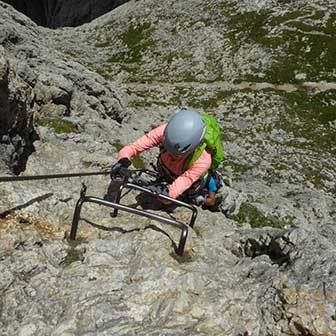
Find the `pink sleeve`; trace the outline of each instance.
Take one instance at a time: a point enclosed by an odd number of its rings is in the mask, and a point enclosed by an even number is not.
[[[137,140],[133,143],[126,146],[121,149],[118,154],[118,160],[123,159],[121,158],[126,158],[130,159],[138,155],[142,152],[153,147],[157,146],[162,143],[163,139],[163,135],[166,124],[163,124],[147,133],[142,137]]]
[[[212,161],[211,159],[211,155],[208,151],[204,150],[200,157],[195,162],[192,166],[175,180],[169,187],[169,196],[173,198],[177,198],[179,196],[185,191],[191,187],[193,183],[200,179],[206,172],[210,169]]]

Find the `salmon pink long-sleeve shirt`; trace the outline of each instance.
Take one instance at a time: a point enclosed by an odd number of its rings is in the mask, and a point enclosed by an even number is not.
[[[177,177],[169,187],[169,196],[173,198],[179,197],[183,192],[187,190],[209,170],[211,166],[211,154],[206,150],[204,150],[201,155],[191,166],[188,170],[184,171],[184,166],[188,157],[183,157],[171,155],[166,151],[161,155],[161,160],[165,167]],[[167,124],[163,124],[149,132],[137,140],[135,142],[124,147],[119,151],[118,160],[125,158],[130,159],[146,150],[160,145],[163,141],[163,136],[165,128]]]

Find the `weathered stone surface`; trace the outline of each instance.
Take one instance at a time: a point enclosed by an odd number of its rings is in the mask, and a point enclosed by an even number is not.
[[[89,71],[79,64],[67,59],[56,51],[46,46],[43,40],[46,31],[39,31],[33,23],[21,14],[18,14],[6,4],[0,3],[1,14],[0,21],[0,41],[2,46],[0,50],[1,92],[1,143],[1,170],[8,168],[16,174],[24,169],[27,158],[33,150],[33,142],[36,138],[33,122],[33,113],[35,122],[44,125],[51,121],[42,118],[55,118],[62,123],[64,117],[77,116],[76,125],[85,124],[86,118],[90,115],[121,121],[125,115],[122,99],[111,82],[109,83],[98,75]],[[81,115],[85,115],[84,121],[79,120]]]
[[[331,335],[335,333],[336,324],[333,317],[334,306],[333,302],[335,294],[334,279],[335,258],[334,247],[330,242],[313,232],[298,229],[285,232],[279,232],[275,235],[270,232],[260,232],[258,237],[254,231],[247,240],[241,239],[244,244],[244,252],[256,260],[265,255],[274,263],[280,265],[278,273],[269,284],[264,283],[261,291],[260,312],[266,319],[272,316],[277,325],[278,333],[285,334],[289,332],[293,335],[301,335],[305,333],[312,335]],[[251,278],[262,279],[259,274],[251,271]],[[312,250],[324,252],[312,254]]]
[[[25,169],[26,162],[28,157],[33,152],[33,142],[36,138],[32,123],[33,114],[29,109],[32,100],[31,93],[31,88],[18,76],[6,57],[4,48],[0,46],[0,135],[0,171],[4,171],[8,169],[12,170],[15,174]]]
[[[21,79],[32,87],[35,115],[46,118],[67,115],[60,126],[52,122],[34,124],[39,137],[24,173],[28,175],[103,169],[116,159],[118,146],[132,141],[154,126],[165,121],[175,109],[184,106],[213,113],[222,124],[225,149],[225,161],[221,169],[227,184],[222,191],[227,218],[223,214],[200,210],[194,230],[190,230],[184,258],[177,257],[172,246],[179,239],[179,229],[122,212],[115,218],[110,218],[110,209],[86,204],[79,225],[77,245],[67,242],[75,204],[83,181],[88,185],[88,194],[104,197],[110,177],[100,177],[0,184],[0,293],[0,335],[225,335],[232,336],[335,335],[335,237],[335,124],[332,108],[335,104],[333,51],[335,16],[333,3],[326,1],[170,1],[133,1],[83,27],[52,31],[36,27],[26,18],[0,3],[1,41],[6,53],[0,72],[7,75],[12,65]],[[129,104],[127,109],[117,102],[119,95],[114,93],[114,86],[126,93]],[[189,213],[179,209],[170,215],[186,221]],[[145,163],[154,162],[158,151],[144,153]],[[134,195],[127,195],[123,201],[132,204],[136,202]]]

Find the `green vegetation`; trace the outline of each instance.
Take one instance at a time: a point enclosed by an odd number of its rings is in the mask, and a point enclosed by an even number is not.
[[[336,95],[335,91],[328,91],[312,94],[306,91],[301,90],[296,92],[281,94],[285,104],[287,117],[280,120],[276,126],[277,128],[281,128],[293,133],[297,137],[301,137],[310,141],[309,147],[320,151],[335,151],[336,143],[336,138],[330,135],[334,133],[329,123],[336,120],[336,111],[335,107],[336,101]]]
[[[281,37],[275,38],[270,44],[274,50],[277,45],[282,45],[282,56],[277,57],[277,61],[266,73],[265,79],[274,83],[294,83],[299,81],[295,79],[295,73],[304,73],[312,80],[333,80],[333,70],[335,66],[335,61],[334,56],[336,52],[336,36],[308,34],[298,31],[294,33],[288,31],[281,33]]]
[[[126,63],[137,63],[141,62],[142,57],[143,53],[145,53],[147,49],[154,45],[154,41],[151,39],[151,35],[155,28],[152,28],[150,23],[144,23],[137,25],[130,25],[127,31],[122,33],[118,37],[124,44],[127,48],[127,51],[117,53],[111,56],[108,60],[109,63],[121,62]]]
[[[107,40],[103,42],[96,42],[95,45],[96,48],[105,48],[110,46],[111,45],[111,41]]]
[[[139,169],[144,169],[145,167],[145,163],[143,159],[139,156],[135,156],[131,161],[134,167],[134,168]],[[118,141],[112,144],[112,146],[118,151],[119,151],[125,146]]]
[[[308,166],[303,169],[303,173],[305,177],[305,180],[311,182],[315,187],[316,188],[321,188],[323,185],[323,181],[325,180],[325,176],[320,173],[322,172],[318,169]]]
[[[304,73],[310,80],[334,80],[334,75],[336,47],[336,12],[326,16],[324,11],[317,11],[308,7],[292,11],[279,11],[263,10],[238,13],[237,9],[223,2],[219,2],[214,5],[203,4],[203,12],[209,14],[199,18],[206,26],[219,27],[225,28],[222,37],[228,46],[233,59],[241,48],[254,44],[260,45],[275,61],[267,68],[261,69],[256,60],[255,68],[238,77],[237,82],[245,81],[268,82],[277,84],[282,83],[300,83],[301,79],[295,76],[300,73]],[[129,81],[171,81],[172,73],[175,77],[173,82],[212,82],[222,80],[226,80],[222,65],[223,54],[219,52],[213,53],[209,47],[204,51],[206,59],[204,66],[204,75],[195,69],[194,48],[192,44],[182,51],[175,48],[170,42],[161,48],[156,47],[163,41],[156,42],[153,38],[156,22],[152,23],[145,18],[133,22],[129,22],[126,30],[120,32],[120,26],[113,22],[113,26],[107,25],[99,29],[95,35],[95,47],[100,48],[109,48],[110,56],[96,71],[108,79],[113,73],[123,70],[130,74]],[[145,67],[143,56],[150,53],[156,59],[156,67],[148,71]],[[182,72],[176,71],[173,61],[180,59],[189,69]],[[196,23],[195,19],[185,14],[184,19],[190,26]],[[170,30],[171,36],[177,33],[176,27]],[[184,34],[183,25],[179,29],[179,33]],[[168,20],[172,19],[164,16],[159,20]],[[214,102],[209,103],[214,106]],[[111,36],[110,31],[114,32]]]
[[[282,47],[282,56],[278,57],[278,61],[266,74],[266,78],[273,78],[275,82],[295,82],[295,73],[305,73],[312,80],[334,80],[333,71],[335,67],[336,39],[336,31],[332,28],[335,24],[336,14],[331,14],[325,28],[322,26],[310,26],[300,21],[295,21],[287,23],[292,30],[284,30],[276,37],[268,41],[269,46],[274,49],[281,45]],[[274,26],[286,20],[286,18],[276,18],[272,24]],[[298,12],[297,15],[300,16],[307,13]]]
[[[112,146],[118,151],[120,151],[121,150],[123,146],[120,142],[121,141],[117,141],[113,143],[112,142]]]
[[[65,120],[61,118],[42,118],[37,121],[37,125],[48,127],[54,129],[54,130],[56,134],[67,133],[79,133],[79,129],[78,126],[67,120]]]
[[[68,266],[74,262],[79,261],[83,261],[84,259],[84,258],[81,251],[79,251],[74,248],[70,248],[68,251],[66,256],[62,262],[62,264],[64,267]]]
[[[249,12],[241,13],[233,15],[228,15],[229,18],[228,25],[230,29],[226,36],[229,38],[233,48],[233,53],[237,51],[243,43],[257,43],[274,55],[276,61],[266,72],[263,80],[272,83],[297,83],[300,81],[295,78],[296,73],[304,73],[312,80],[328,80],[333,81],[334,77],[333,71],[335,67],[336,41],[336,13],[331,13],[325,26],[318,24],[310,23],[315,21],[322,22],[322,18],[326,15],[323,11],[315,13],[308,8],[298,11],[286,12],[280,16],[276,16],[269,11]],[[250,74],[239,79],[239,81],[260,81],[260,78],[253,74]],[[227,8],[222,9],[230,14]]]
[[[264,39],[267,32],[265,26],[270,15],[267,11],[260,11],[258,12],[249,12],[241,13],[233,15],[229,15],[228,25],[230,28],[230,33],[229,31],[228,36],[234,48],[233,51],[237,51],[241,44],[241,42],[249,43],[252,41],[259,43]]]
[[[197,82],[197,80],[193,73],[191,71],[183,73],[179,76],[181,81],[188,82]]]
[[[67,49],[69,50],[64,50],[63,53],[68,56],[75,58],[81,58],[82,55],[83,57],[83,55],[82,51],[74,49]]]
[[[261,227],[268,226],[276,228],[283,228],[287,225],[290,224],[290,220],[280,219],[273,217],[266,217],[254,206],[250,204],[244,203],[241,207],[238,214],[232,217],[232,219],[240,223],[249,223],[253,228],[257,228]]]
[[[170,65],[173,61],[173,60],[178,58],[178,56],[177,52],[169,52],[165,58],[168,65]]]
[[[133,165],[136,169],[144,169],[145,167],[145,163],[143,159],[140,156],[136,156],[131,160]]]
[[[214,95],[210,97],[202,98],[199,97],[190,99],[188,103],[191,107],[197,108],[201,108],[205,110],[212,110],[218,107],[224,100],[226,98],[232,94],[232,91],[219,91],[214,94]]]
[[[120,72],[120,70],[126,71],[129,75],[129,81],[140,81],[153,80],[153,76],[149,74],[144,75],[139,72],[140,64],[141,66],[143,56],[149,48],[155,44],[151,37],[154,30],[150,23],[146,22],[142,23],[130,23],[126,31],[119,33],[114,39],[108,38],[103,41],[101,40],[95,43],[95,47],[100,48],[105,48],[110,47],[110,57],[93,69],[100,75],[107,79],[112,79],[114,72]],[[117,41],[121,42],[122,48],[119,47],[117,51],[112,47],[118,44]]]

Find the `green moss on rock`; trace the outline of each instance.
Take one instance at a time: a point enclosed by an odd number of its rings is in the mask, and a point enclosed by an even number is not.
[[[102,42],[96,42],[95,45],[96,48],[105,48],[110,46],[111,45],[111,41],[107,41],[109,40]]]
[[[195,108],[201,108],[205,110],[212,110],[218,107],[225,99],[226,98],[232,94],[232,92],[230,91],[219,91],[208,97],[201,98],[201,97],[191,99],[189,102],[189,105]]]
[[[336,137],[330,136],[333,132],[329,123],[336,121],[336,111],[335,107],[336,101],[336,95],[335,91],[328,91],[312,94],[306,91],[300,90],[295,92],[282,94],[286,108],[287,117],[279,121],[278,127],[284,129],[288,132],[292,132],[297,137],[301,137],[306,139],[310,142],[309,147],[320,151],[331,150],[336,147]]]
[[[251,227],[256,228],[268,226],[276,228],[283,228],[290,223],[289,221],[278,219],[274,217],[266,217],[254,206],[250,204],[244,203],[241,207],[238,214],[232,217],[232,219],[240,223],[250,223]]]
[[[62,262],[62,264],[64,267],[68,266],[73,263],[77,261],[83,261],[84,259],[83,255],[81,251],[77,250],[74,248],[70,248],[67,253],[67,254]]]
[[[120,151],[121,150],[123,146],[120,141],[115,141],[117,142],[112,143],[112,146],[118,151]]]
[[[152,28],[150,23],[144,23],[136,25],[131,24],[125,32],[121,33],[118,37],[124,44],[127,48],[127,51],[118,52],[111,56],[108,60],[108,62],[113,63],[119,62],[122,63],[137,63],[141,62],[143,54],[145,53],[148,48],[154,45],[154,41],[150,38],[154,28]]]
[[[54,130],[56,134],[67,133],[79,133],[79,130],[78,126],[71,122],[67,120],[65,120],[61,118],[42,118],[37,121],[37,125],[47,127],[54,129]]]
[[[139,169],[144,169],[145,167],[145,163],[143,159],[139,156],[135,156],[131,161],[134,167],[134,168]],[[124,146],[121,142],[117,141],[112,144],[112,146],[118,151],[120,151]]]
[[[145,167],[145,163],[143,159],[140,156],[136,156],[131,160],[134,167],[134,168],[139,169],[144,169]]]

